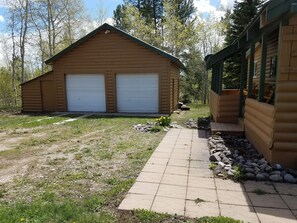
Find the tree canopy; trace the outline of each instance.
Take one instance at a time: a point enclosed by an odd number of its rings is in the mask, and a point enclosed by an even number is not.
[[[225,16],[225,20],[227,25],[225,41],[225,45],[231,45],[236,39],[244,30],[247,25],[254,17],[257,13],[259,6],[264,2],[260,0],[248,0],[238,1],[236,0],[234,4],[233,13],[227,12]],[[237,54],[225,62],[225,71],[223,81],[225,88],[239,88],[240,81],[239,77],[241,70],[241,56]]]

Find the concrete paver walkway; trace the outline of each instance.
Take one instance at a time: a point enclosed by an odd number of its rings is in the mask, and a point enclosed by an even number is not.
[[[278,222],[297,222],[297,185],[292,185],[279,183],[259,182],[247,182],[244,184],[236,183],[230,180],[225,180],[213,178],[212,171],[209,170],[209,152],[207,146],[207,139],[198,136],[198,130],[180,129],[171,129],[166,135],[148,161],[125,198],[118,208],[123,210],[144,209],[162,213],[176,214],[194,218],[206,216],[223,216],[232,217],[247,222]],[[258,195],[257,191],[265,194]]]

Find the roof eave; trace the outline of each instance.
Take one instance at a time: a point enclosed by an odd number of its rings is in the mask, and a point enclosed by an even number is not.
[[[167,58],[179,66],[183,69],[185,69],[185,67],[183,63],[177,58],[172,55],[169,54],[164,51],[145,42],[121,30],[106,23],[94,30],[88,34],[58,53],[52,57],[45,61],[45,63],[50,65],[55,60],[59,58],[88,39],[92,37],[101,31],[105,29],[108,29],[113,30],[122,34],[141,45]]]

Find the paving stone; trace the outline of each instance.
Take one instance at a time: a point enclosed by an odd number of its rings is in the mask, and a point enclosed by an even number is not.
[[[162,165],[166,165],[168,163],[169,159],[167,158],[150,158],[147,163],[155,164]]]
[[[215,203],[209,202],[204,202],[196,203],[195,201],[187,200],[186,203],[186,209],[185,214],[187,217],[194,218],[200,218],[206,216],[219,216],[219,209],[218,204],[216,201]]]
[[[167,165],[162,165],[147,163],[142,170],[142,172],[148,172],[157,173],[161,173],[163,174],[165,170],[166,166]]]
[[[180,175],[168,174],[164,174],[163,178],[161,182],[161,184],[166,184],[180,186],[187,186],[187,176]]]
[[[193,152],[193,150],[192,150],[190,158],[191,158],[191,160],[203,161],[204,162],[210,163],[209,160],[209,153],[207,152],[208,153],[204,152]]]
[[[187,167],[171,166],[167,166],[165,172],[165,174],[172,174],[179,175],[183,175],[187,176],[188,174],[189,168]]]
[[[261,222],[262,223],[296,223],[297,219],[296,218],[290,210],[284,209],[266,208],[255,207],[256,212]]]
[[[225,179],[215,178],[216,189],[217,188],[219,190],[224,190],[233,191],[244,192],[245,190],[243,185],[239,183],[235,182],[234,182],[231,180],[226,179],[225,181]]]
[[[205,169],[209,170],[209,164],[210,164],[209,162],[205,162],[193,160],[191,160],[190,163],[190,167],[192,168]]]
[[[259,190],[264,191],[264,192],[273,194],[277,193],[274,188],[272,183],[270,182],[259,182],[251,181],[247,181],[242,184],[247,192],[254,192],[255,190]]]
[[[232,205],[224,204],[220,204],[221,215],[224,216],[229,217],[246,222],[255,223],[259,223],[259,221],[255,211],[254,212],[254,208],[250,206]]]
[[[189,168],[189,176],[200,177],[209,178],[213,178],[213,172],[211,170],[207,169],[190,168]]]
[[[286,204],[284,202],[278,194],[270,194],[258,195],[255,193],[248,193],[248,195],[253,205],[259,207],[279,208],[287,208]]]
[[[249,206],[251,205],[251,203],[248,197],[247,193],[243,192],[234,191],[218,190],[217,189],[218,199],[219,203],[226,204],[240,205]]]
[[[170,153],[167,153],[155,151],[152,155],[151,158],[165,158],[169,159],[170,155]]]
[[[190,153],[177,153],[176,150],[174,150],[171,155],[170,158],[171,159],[178,159],[185,160],[189,160],[190,156]]]
[[[161,196],[175,198],[185,199],[186,198],[186,194],[187,188],[186,186],[179,186],[171,185],[161,184],[158,190],[157,195],[157,196]]]
[[[168,163],[169,166],[176,166],[185,167],[189,167],[189,160],[172,159],[170,159]]]
[[[162,175],[161,173],[155,173],[145,172],[141,172],[136,180],[136,181],[140,182],[144,182],[159,183],[161,181]]]
[[[279,183],[274,183],[276,189],[280,194],[284,194],[293,195],[297,196],[297,188],[296,184]]]
[[[119,209],[123,210],[142,209],[150,210],[154,197],[154,195],[133,194],[130,194],[128,193],[124,200],[122,202],[119,207]]]
[[[154,183],[139,182],[135,182],[134,184],[129,191],[129,193],[138,194],[155,195],[156,195],[159,185],[160,184]]]
[[[156,197],[152,206],[151,210],[157,212],[162,213],[175,214],[180,215],[184,215],[185,201],[184,199],[169,198],[167,197],[156,196]]]
[[[283,199],[290,209],[297,210],[297,196],[283,195],[281,195],[282,199]]]
[[[190,174],[188,184],[189,187],[194,187],[210,189],[215,189],[215,185],[214,180],[213,178],[206,178],[191,176]]]
[[[199,188],[193,187],[188,187],[187,194],[187,199],[190,200],[196,200],[198,198],[203,200],[207,202],[217,202],[217,195],[216,190],[212,189]]]

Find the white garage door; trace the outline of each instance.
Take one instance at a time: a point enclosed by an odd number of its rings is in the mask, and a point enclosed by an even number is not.
[[[100,112],[105,112],[106,110],[105,88],[105,84],[104,75],[96,74],[67,74],[66,77],[66,87],[67,97],[68,111],[79,111]]]
[[[158,74],[119,74],[116,76],[117,104],[117,108],[118,112],[126,112],[147,113],[158,113],[158,97],[159,93],[158,86]]]

